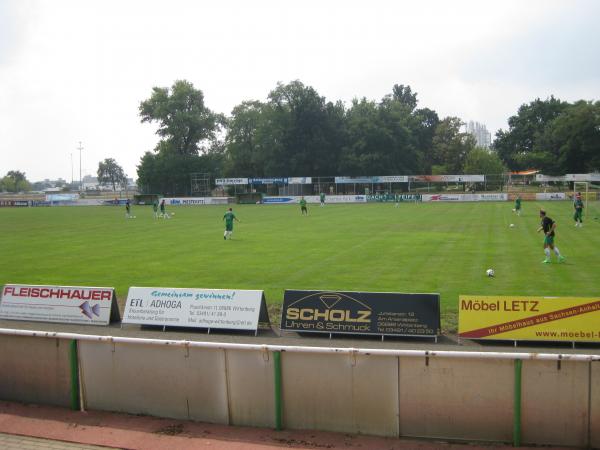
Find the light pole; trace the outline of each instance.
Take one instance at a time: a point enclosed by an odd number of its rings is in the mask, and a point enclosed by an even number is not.
[[[79,141],[79,145],[78,149],[80,154],[79,157],[80,155],[80,192],[84,191],[83,190],[82,179],[82,167],[81,156],[81,152],[83,148],[81,144],[81,141]]]

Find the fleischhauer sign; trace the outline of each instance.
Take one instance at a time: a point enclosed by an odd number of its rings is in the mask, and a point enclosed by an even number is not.
[[[0,300],[0,318],[15,320],[97,325],[107,325],[120,319],[114,288],[102,287],[56,286],[21,285],[7,284],[3,288]]]
[[[285,290],[280,329],[290,331],[335,334],[339,333],[390,336],[437,337],[440,327],[439,294],[357,292],[307,291]]]

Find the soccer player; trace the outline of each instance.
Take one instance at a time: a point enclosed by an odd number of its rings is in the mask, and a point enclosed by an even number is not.
[[[320,206],[323,207],[325,206],[325,195],[322,191],[320,194]]]
[[[584,205],[581,197],[581,193],[579,192],[576,194],[576,198],[574,202],[574,207],[575,211],[573,217],[575,221],[575,227],[582,227],[583,225],[582,219],[583,215],[583,211]]]
[[[300,201],[299,202],[301,209],[301,214],[304,215],[308,215],[307,208],[306,203],[307,205],[307,203],[303,196],[302,196]]]
[[[562,262],[566,259],[560,253],[559,249],[554,245],[554,239],[555,235],[556,223],[551,218],[547,216],[545,210],[540,210],[541,225],[536,232],[544,231],[545,236],[544,241],[544,252],[546,256],[542,263],[546,264],[551,262],[551,250],[553,250],[557,257],[559,262]]]
[[[131,209],[130,200],[128,199],[127,198],[125,206],[126,208],[126,218],[132,218],[131,213]]]
[[[520,216],[521,210],[521,199],[519,194],[517,194],[517,196],[515,200],[515,208],[514,210],[518,216]]]
[[[166,207],[165,201],[163,198],[160,204],[160,215],[159,217],[166,219],[170,218],[168,214],[165,209]]]
[[[234,220],[241,222],[237,218],[232,211],[232,208],[229,208],[223,217],[223,220],[225,220],[225,226],[224,239],[225,241],[229,235],[230,240],[233,230],[233,226]]]
[[[155,199],[153,202],[153,209],[154,217],[156,220],[159,216],[158,215],[158,201]]]

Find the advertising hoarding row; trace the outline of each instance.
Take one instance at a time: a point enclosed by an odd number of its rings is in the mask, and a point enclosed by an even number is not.
[[[335,177],[335,184],[366,184],[389,183],[408,183],[410,177],[406,176],[401,176],[369,176],[347,177]]]
[[[367,200],[367,196],[363,195],[326,195],[326,203],[365,203]],[[300,196],[274,196],[272,197],[263,197],[262,202],[264,204],[297,204],[302,197]],[[315,204],[320,203],[320,196],[304,196],[304,199],[309,203]]]
[[[485,182],[485,175],[417,175],[415,176],[410,176],[410,179],[415,182],[451,182],[462,183]]]
[[[213,205],[222,205],[228,203],[228,197],[177,197],[175,198],[163,198],[166,205],[175,206],[190,206]]]
[[[482,193],[480,194],[423,194],[422,199],[423,202],[474,202],[497,201],[508,201],[508,193]]]

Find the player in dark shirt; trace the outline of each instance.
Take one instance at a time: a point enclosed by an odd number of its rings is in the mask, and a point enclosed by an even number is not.
[[[557,257],[559,262],[563,262],[565,258],[561,255],[559,250],[554,243],[556,224],[551,218],[547,216],[545,210],[540,210],[541,225],[537,231],[539,232],[543,230],[545,235],[544,240],[544,250],[546,257],[542,262],[546,264],[551,262],[551,250],[553,250]]]
[[[574,207],[575,211],[574,214],[575,226],[578,227],[582,227],[583,225],[583,212],[584,204],[582,200],[581,194],[579,191],[576,196],[576,198],[574,202]]]

